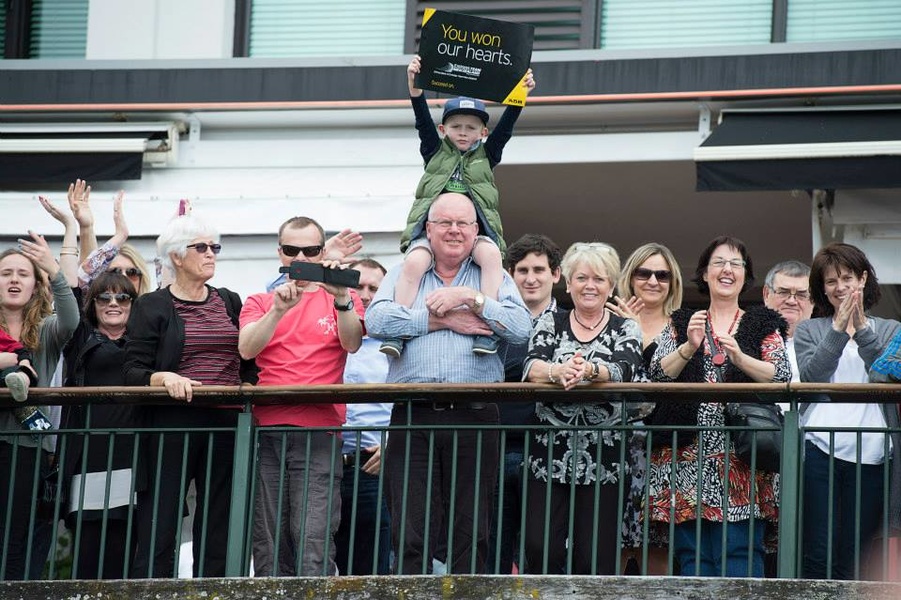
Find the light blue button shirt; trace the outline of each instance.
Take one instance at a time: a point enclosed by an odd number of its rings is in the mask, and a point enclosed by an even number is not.
[[[377,430],[357,432],[344,432],[343,439],[342,453],[346,454],[355,453],[357,442],[364,448],[383,444],[380,428],[388,427],[393,403],[347,403],[345,427],[373,427]],[[379,352],[380,341],[364,336],[360,349],[355,353],[348,355],[344,372],[344,383],[352,384],[373,383],[385,383],[388,373],[388,357]]]
[[[487,383],[504,381],[504,370],[499,354],[479,355],[472,353],[473,336],[459,334],[448,329],[429,332],[429,312],[425,305],[425,298],[433,291],[446,286],[432,268],[423,277],[412,309],[394,302],[394,287],[403,266],[399,265],[389,271],[366,313],[365,321],[368,334],[375,338],[403,338],[407,341],[400,357],[389,359],[388,383]],[[531,332],[531,317],[511,277],[506,272],[496,301],[487,297],[481,316],[493,331],[509,343],[526,343]],[[480,289],[481,269],[468,257],[463,263],[451,285]]]

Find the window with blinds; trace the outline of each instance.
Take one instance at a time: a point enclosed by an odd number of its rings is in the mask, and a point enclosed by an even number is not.
[[[31,27],[31,42],[29,54],[31,58],[85,58],[87,39],[87,27],[89,0],[33,0]]]
[[[889,39],[901,39],[901,0],[788,0],[786,41],[791,42]]]
[[[425,7],[517,23],[532,24],[535,28],[533,49],[538,50],[557,50],[587,48],[594,48],[597,35],[597,0],[435,0],[420,2],[409,0],[410,9],[408,13],[405,51],[412,54],[418,48],[422,18]]]
[[[403,53],[405,0],[252,0],[251,9],[248,56],[255,57],[344,56],[377,55],[395,55]]]
[[[724,45],[766,44],[771,40],[773,0],[602,0],[600,47],[607,49],[624,49]]]

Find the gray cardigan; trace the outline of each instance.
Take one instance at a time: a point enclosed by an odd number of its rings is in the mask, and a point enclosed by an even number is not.
[[[65,277],[61,270],[51,282],[55,313],[46,317],[39,326],[39,346],[36,351],[32,350],[34,366],[38,376],[38,387],[49,387],[51,380],[56,369],[63,349],[78,325],[80,317],[77,302]],[[12,409],[0,409],[0,432],[21,430],[22,426],[13,414]],[[35,447],[37,444],[30,435],[18,436],[20,446]],[[12,443],[14,436],[0,435],[0,441]],[[42,405],[41,410],[49,416],[49,408]],[[45,436],[45,448],[49,448],[49,436]]]
[[[802,382],[829,382],[850,336],[845,332],[838,332],[833,329],[831,316],[803,321],[797,325],[794,342]],[[863,359],[867,371],[886,348],[891,340],[901,329],[899,321],[868,317],[869,327],[855,333],[854,340],[858,345],[859,356]],[[901,434],[893,431],[890,435],[892,442],[891,468],[889,490],[890,528],[901,531]],[[880,404],[888,428],[899,428],[899,415],[895,404]],[[803,403],[800,408],[802,414],[808,405]]]

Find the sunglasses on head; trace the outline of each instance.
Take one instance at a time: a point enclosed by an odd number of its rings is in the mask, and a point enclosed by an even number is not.
[[[222,248],[221,244],[215,243],[210,244],[203,242],[199,242],[186,245],[186,248],[194,248],[197,252],[202,254],[207,252],[208,249],[212,251],[215,255],[219,254]]]
[[[672,274],[670,270],[654,270],[638,267],[633,273],[634,277],[639,280],[649,280],[653,275],[657,281],[662,283],[670,281]]]
[[[302,252],[305,257],[314,257],[320,254],[323,249],[323,245],[307,246],[302,247],[284,244],[280,246],[282,253],[289,257],[295,257]]]
[[[110,273],[117,273],[129,277],[142,277],[142,271],[134,267],[124,268],[119,267],[117,268],[111,268],[107,271]]]
[[[95,296],[95,303],[103,305],[109,305],[114,299],[119,305],[129,304],[133,299],[131,295],[123,292],[116,293],[108,292],[104,292]]]

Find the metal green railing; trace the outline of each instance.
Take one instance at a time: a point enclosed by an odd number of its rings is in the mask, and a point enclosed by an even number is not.
[[[293,388],[201,387],[192,404],[201,410],[224,404],[237,407],[230,425],[111,428],[90,427],[90,407],[101,403],[178,407],[160,388],[77,388],[33,389],[30,404],[86,405],[88,427],[37,433],[45,446],[55,436],[55,459],[84,481],[88,473],[85,462],[70,466],[72,454],[98,453],[107,460],[99,511],[69,511],[69,504],[98,503],[83,487],[74,496],[44,494],[69,485],[69,476],[46,469],[47,449],[30,447],[32,432],[0,431],[0,480],[6,481],[0,509],[0,579],[97,578],[109,562],[122,566],[120,577],[175,576],[182,553],[184,505],[179,501],[172,536],[160,538],[166,519],[158,503],[165,478],[178,479],[178,498],[187,496],[189,473],[198,473],[198,536],[192,540],[196,576],[247,576],[251,573],[259,487],[259,450],[262,433],[273,435],[281,463],[275,482],[277,524],[272,533],[273,570],[255,575],[278,575],[277,565],[287,560],[298,574],[304,570],[305,550],[282,538],[293,528],[301,541],[318,523],[291,520],[286,490],[296,485],[302,501],[312,487],[308,470],[298,483],[284,467],[290,452],[302,463],[311,456],[313,437],[306,436],[303,448],[291,447],[295,427],[256,427],[251,414],[252,404],[396,401],[406,408],[410,403],[464,401],[477,397],[486,401],[597,402],[609,392],[626,402],[640,394],[645,401],[665,402],[672,393],[693,394],[700,400],[784,401],[793,405],[785,414],[780,477],[778,553],[775,568],[779,577],[797,577],[803,573],[804,432],[799,425],[798,404],[828,393],[835,402],[901,402],[901,386],[785,384],[773,385],[610,384],[587,386],[570,391],[539,384],[496,384],[488,385],[358,385]],[[599,481],[590,485],[592,510],[577,511],[574,492],[562,509],[567,515],[565,533],[551,530],[550,486],[542,515],[521,509],[511,547],[491,544],[485,564],[476,561],[478,537],[504,537],[505,452],[513,435],[525,432],[523,455],[541,451],[550,465],[551,451],[534,444],[533,432],[548,429],[537,425],[461,425],[449,423],[426,426],[406,424],[371,429],[407,448],[401,461],[392,465],[406,476],[396,505],[394,549],[404,548],[411,534],[402,525],[409,519],[411,459],[410,436],[424,436],[427,464],[434,465],[442,438],[450,441],[450,499],[463,476],[479,482],[467,506],[438,503],[432,484],[437,473],[430,467],[425,470],[425,523],[422,546],[438,548],[437,557],[425,556],[417,573],[432,573],[435,557],[450,565],[457,550],[469,560],[457,573],[497,573],[504,551],[521,572],[548,572],[552,538],[571,540],[586,534],[590,540],[589,574],[595,574],[601,527],[616,521],[615,573],[621,573],[626,565],[619,551],[623,538],[621,519],[628,503],[629,478],[619,475],[616,485],[616,513],[602,509],[604,488]],[[680,573],[672,542],[676,533],[672,512],[668,524],[656,525],[650,521],[649,482],[645,477],[639,523],[641,542],[631,553],[640,573],[673,574]],[[622,421],[601,429],[619,433],[622,440],[611,447],[599,447],[593,461],[612,456],[620,466],[628,463],[632,436],[638,434],[647,457],[654,451],[655,438],[665,434],[674,445],[677,434],[661,432],[669,427]],[[890,463],[881,466],[883,512],[876,549],[881,576],[899,568],[889,520]],[[132,465],[127,498],[144,498],[144,504],[128,502],[124,508],[108,506],[118,481],[113,474],[114,459]],[[487,507],[480,503],[478,492],[485,478],[481,457],[489,450],[498,452],[496,494]],[[323,540],[325,557],[343,550],[350,570],[359,551],[356,506],[351,506],[349,547],[336,550],[330,535]],[[830,458],[827,536],[827,575],[833,575],[832,506],[837,464]],[[526,528],[543,526],[542,564],[526,564]],[[453,524],[460,513],[489,516],[490,531],[474,528],[461,539]],[[88,535],[99,536],[98,573],[78,571]],[[334,460],[327,475],[325,503],[330,507],[340,492],[344,461]],[[179,461],[164,461],[166,444],[186,444],[193,439],[206,446],[201,456],[182,453]],[[150,527],[148,572],[136,572],[136,547],[142,532],[139,520]],[[367,428],[306,428],[306,433],[328,432],[331,456],[340,456],[340,433]],[[458,465],[461,439],[473,432],[474,468]],[[211,492],[213,472],[222,465],[228,465],[227,495]],[[854,543],[854,577],[864,577],[868,549]],[[736,428],[692,427],[702,442],[716,432],[725,433],[727,447]],[[531,481],[528,460],[519,465],[519,497],[526,498]],[[353,492],[362,487],[360,451],[351,460]],[[573,572],[575,544],[567,542],[562,572]],[[382,475],[374,492],[379,507],[387,498],[390,488]],[[123,553],[110,556],[105,543],[112,538],[122,539]],[[404,552],[393,555],[395,572],[406,572]],[[325,531],[337,528],[332,511],[324,511]],[[375,517],[376,548],[381,539],[382,512]],[[720,531],[724,566],[729,524]],[[380,558],[376,551],[364,567],[375,573]],[[161,548],[167,558],[170,545],[172,563],[154,564]],[[314,575],[335,575],[328,559]],[[0,410],[13,406],[5,392],[0,392]],[[887,429],[869,430],[884,433],[886,456],[891,448]],[[862,527],[859,509],[852,520],[855,533]],[[227,503],[227,518],[217,512],[217,502]],[[695,534],[697,543],[703,534],[697,512]],[[584,424],[555,428],[585,432]],[[698,468],[696,486],[700,497],[703,470]],[[833,439],[841,428],[821,429]],[[655,534],[662,534],[666,545],[658,546]],[[41,562],[48,542],[50,561]],[[751,510],[751,528],[759,519]]]

